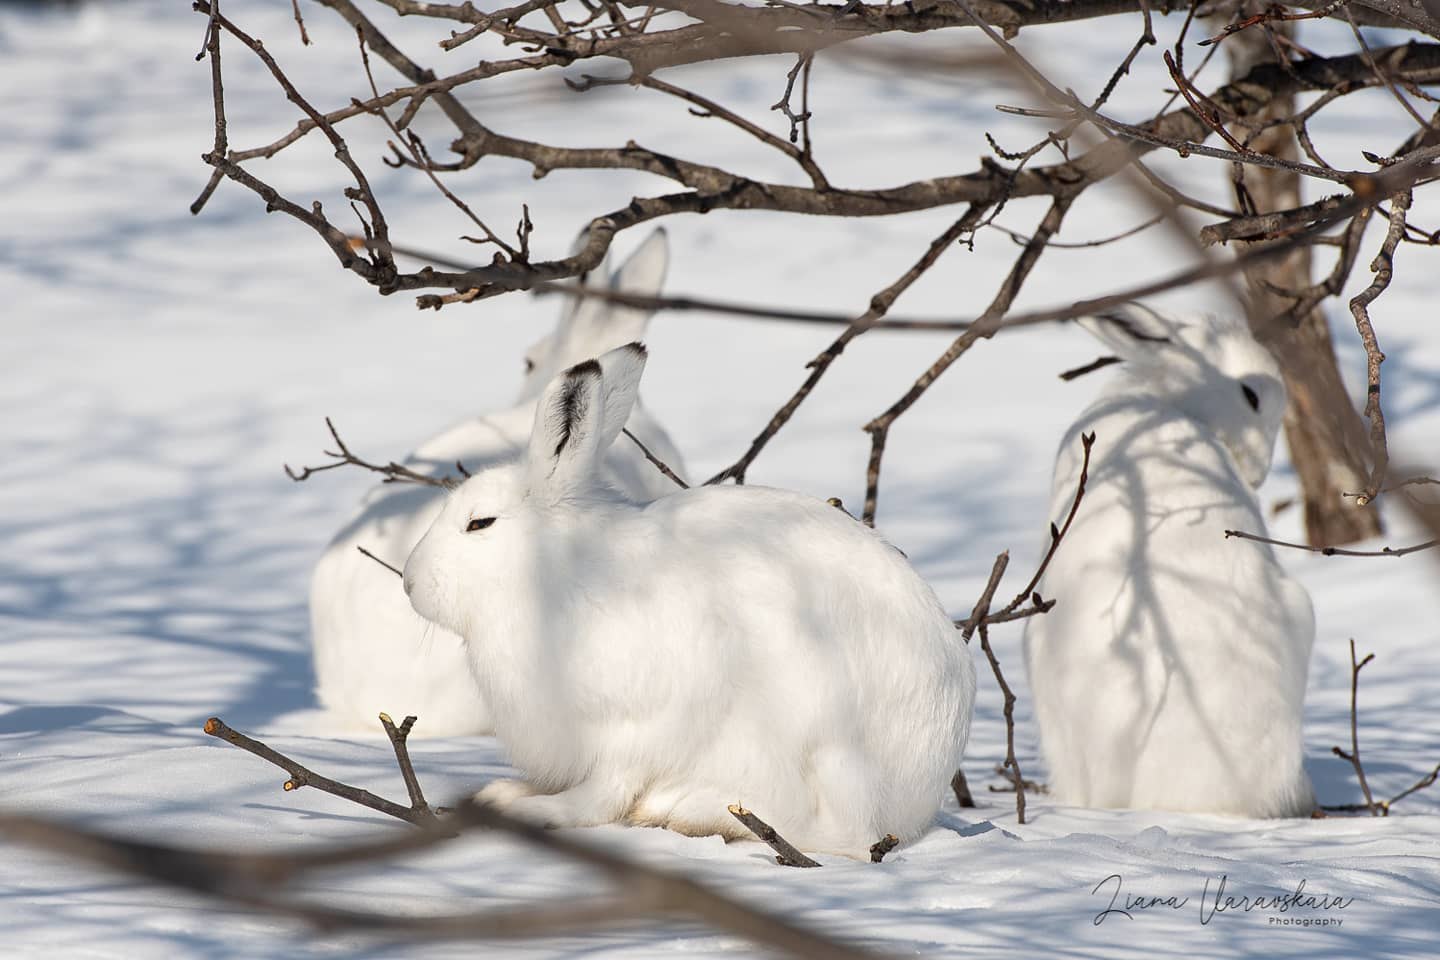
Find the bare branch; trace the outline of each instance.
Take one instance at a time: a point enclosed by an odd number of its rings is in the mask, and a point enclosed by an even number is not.
[[[682,489],[688,489],[689,485],[682,479],[666,464],[652,453],[644,443],[627,428],[622,428],[622,432],[639,448],[644,457],[664,475]]]
[[[731,804],[727,808],[730,813],[759,839],[776,852],[776,861],[780,866],[801,867],[819,867],[821,864],[805,855],[783,838],[768,824],[750,811],[737,804]]]
[[[433,476],[421,473],[394,461],[383,464],[372,463],[354,455],[340,437],[330,418],[325,417],[326,425],[337,447],[337,451],[321,451],[327,456],[334,458],[334,462],[313,467],[305,466],[298,473],[287,464],[283,466],[285,471],[294,482],[303,482],[313,474],[350,465],[381,474],[385,478],[382,482],[406,482],[437,487],[448,490],[458,485],[459,481],[450,476]]]
[[[357,545],[356,548],[358,552],[390,571],[399,577],[403,578],[403,571],[380,558],[364,547]]]
[[[1399,548],[1385,547],[1379,550],[1356,550],[1332,546],[1314,546],[1283,541],[1234,530],[1225,530],[1224,534],[1227,539],[1233,537],[1291,549],[1297,549],[1329,556],[1364,557],[1374,557],[1389,556],[1398,557],[1432,548],[1440,544],[1440,539],[1434,539],[1410,546]]]
[[[317,774],[295,761],[264,744],[232,729],[217,717],[211,717],[205,723],[204,732],[253,754],[285,770],[291,776],[282,786],[288,792],[308,786],[418,826],[434,826],[436,819],[434,813],[427,808],[405,807],[364,790]],[[397,760],[401,750],[397,747]]]
[[[1389,226],[1382,248],[1369,267],[1375,275],[1373,282],[1350,301],[1350,308],[1366,352],[1367,362],[1367,395],[1364,413],[1370,424],[1371,472],[1361,496],[1356,498],[1357,505],[1365,506],[1373,502],[1382,488],[1389,462],[1384,414],[1381,404],[1381,365],[1386,358],[1379,347],[1369,314],[1369,305],[1387,289],[1392,279],[1394,253],[1404,234],[1405,218],[1411,204],[1411,193],[1407,190],[1392,198]]]
[[[1364,804],[1325,805],[1322,810],[1334,812],[1367,812],[1372,816],[1387,816],[1394,805],[1409,796],[1434,784],[1440,776],[1440,764],[1419,779],[1416,783],[1387,800],[1375,800],[1368,782],[1361,759],[1358,738],[1358,684],[1360,671],[1375,658],[1373,653],[1357,661],[1355,641],[1352,637],[1349,641],[1351,668],[1351,707],[1350,711],[1351,749],[1347,752],[1338,746],[1332,747],[1332,754],[1350,763],[1354,769],[1365,800]]]
[[[1350,713],[1352,741],[1351,750],[1348,754],[1337,746],[1331,749],[1336,756],[1351,762],[1365,798],[1366,805],[1373,816],[1380,815],[1380,810],[1375,803],[1369,787],[1361,760],[1358,742],[1358,683],[1360,670],[1375,658],[1373,654],[1367,654],[1363,660],[1357,661],[1355,643],[1352,637],[1349,642],[1351,665],[1351,709]]]

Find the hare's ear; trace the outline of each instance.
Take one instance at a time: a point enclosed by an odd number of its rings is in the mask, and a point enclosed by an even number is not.
[[[606,302],[597,298],[586,301],[582,312],[578,313],[574,320],[577,336],[584,337],[596,352],[642,338],[655,310]],[[663,229],[657,229],[646,238],[640,246],[608,280],[608,288],[614,292],[654,298],[659,293],[664,282],[669,257],[667,236]],[[604,275],[596,272],[591,277],[600,278]]]
[[[647,358],[647,350],[641,342],[634,342],[607,352],[598,358],[602,371],[603,418],[597,449],[603,454],[618,437],[627,421],[636,401],[640,381]]]
[[[607,247],[606,251],[599,264],[587,272],[578,276],[574,282],[593,286],[599,284],[603,284],[610,275],[611,249]],[[580,297],[567,298],[567,304],[559,322],[562,328],[573,321],[576,315],[591,301]],[[581,229],[571,247],[570,255],[574,256],[580,253],[589,242],[589,225]],[[591,312],[596,308],[590,307]]]
[[[662,288],[668,267],[669,254],[667,232],[662,228],[657,228],[641,244],[615,273],[610,282],[611,290],[651,297],[656,296]]]
[[[604,417],[603,377],[601,364],[592,358],[569,368],[550,382],[539,399],[527,452],[527,469],[530,491],[553,501],[561,500],[587,486],[595,473]]]
[[[1151,308],[1137,303],[1123,305],[1104,313],[1077,319],[1077,324],[1126,361],[1143,362],[1151,359],[1168,345],[1177,344],[1179,327],[1177,323]]]

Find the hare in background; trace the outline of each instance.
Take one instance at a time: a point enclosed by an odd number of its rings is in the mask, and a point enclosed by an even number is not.
[[[313,651],[319,700],[331,718],[358,729],[373,730],[378,712],[417,714],[422,722],[415,728],[427,735],[478,734],[491,732],[490,712],[473,675],[460,636],[422,620],[412,610],[396,577],[357,551],[358,546],[399,567],[443,507],[445,491],[434,486],[377,483],[364,498],[357,513],[330,543],[314,570],[310,594]],[[526,353],[526,380],[513,408],[465,420],[422,444],[404,463],[413,469],[438,476],[454,471],[457,460],[474,473],[520,459],[528,443],[539,393],[558,371],[640,337],[649,323],[651,312],[591,299],[573,299],[554,330]],[[627,439],[608,450],[599,468],[604,479],[637,498],[652,499],[678,489]],[[610,290],[653,297],[660,291],[669,257],[665,231],[657,229],[608,280]],[[650,451],[678,473],[684,474],[681,458],[664,429],[637,403],[629,414],[628,427]],[[607,277],[604,263],[595,273]]]
[[[1278,365],[1243,325],[1206,318],[1173,318],[1137,305],[1079,323],[1124,360],[1115,376],[1065,434],[1054,471],[1052,509],[1067,509],[1081,470],[1079,435],[1097,433],[1086,492],[1068,536],[1037,589],[1057,602],[1051,613],[1028,620],[1025,635],[1027,665],[1052,792],[1060,802],[1085,806],[1147,808],[1265,817],[1306,816],[1314,807],[1312,787],[1303,766],[1302,710],[1315,627],[1309,594],[1279,565],[1269,544],[1224,537],[1225,529],[1264,532],[1264,520],[1255,492],[1268,473],[1286,400]]]

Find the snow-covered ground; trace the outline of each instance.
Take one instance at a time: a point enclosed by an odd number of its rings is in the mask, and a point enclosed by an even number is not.
[[[406,295],[383,298],[344,272],[312,234],[227,182],[197,219],[186,210],[209,173],[197,157],[211,145],[208,66],[195,62],[205,23],[181,0],[138,0],[36,11],[0,5],[0,333],[0,804],[140,836],[196,845],[270,850],[407,828],[315,792],[281,793],[281,772],[202,735],[203,719],[216,714],[325,773],[399,799],[404,792],[383,738],[334,739],[305,728],[312,697],[305,608],[309,566],[371,480],[341,471],[292,485],[279,466],[317,461],[329,414],[357,452],[394,457],[451,420],[507,402],[519,384],[522,347],[547,329],[556,303],[519,297],[420,314]],[[1018,826],[1010,797],[985,791],[1005,744],[997,690],[984,672],[967,770],[981,807],[945,810],[932,833],[875,866],[828,859],[823,871],[779,869],[762,846],[607,826],[575,834],[686,873],[831,933],[905,955],[1431,955],[1440,916],[1440,789],[1410,797],[1389,818],[1275,822],[1059,808],[1038,796]],[[1011,591],[1039,557],[1054,442],[1097,379],[1061,384],[1054,374],[1096,355],[1080,331],[1050,327],[1004,335],[966,356],[892,432],[879,520],[957,615],[968,611],[998,551],[1012,549]],[[1314,594],[1319,628],[1307,708],[1308,764],[1325,803],[1358,799],[1352,773],[1329,749],[1348,740],[1348,637],[1376,655],[1360,686],[1363,747],[1373,786],[1388,797],[1440,760],[1440,595],[1435,555],[1359,561],[1286,553],[1284,561]],[[470,946],[392,947],[328,936],[6,845],[0,855],[0,940],[7,955],[85,957],[471,955]],[[859,223],[726,212],[672,221],[672,291],[855,311],[900,273],[955,213],[942,211]],[[820,59],[814,94],[816,148],[833,181],[869,186],[974,167],[987,129],[1009,150],[1044,135],[1040,125],[990,109],[1025,96],[995,83],[898,78],[867,62]],[[822,329],[677,313],[654,322],[645,397],[701,476],[734,460],[834,333]],[[853,346],[751,472],[751,479],[860,502],[868,443],[859,426],[895,399],[948,341],[941,335],[871,333]],[[615,88],[581,100],[518,76],[505,95],[472,101],[491,125],[524,136],[560,126],[576,145],[639,141],[793,182],[787,161],[649,91]],[[350,905],[436,913],[591,892],[597,878],[492,838],[476,838],[416,860],[326,878],[316,893]],[[1383,345],[1393,448],[1429,464],[1440,442],[1440,342],[1432,331],[1434,259],[1403,248],[1396,282],[1373,309]],[[556,173],[537,184],[523,165],[489,161],[454,184],[482,214],[504,225],[529,201],[542,254],[561,252],[584,217],[659,187],[643,174]],[[228,0],[225,12],[260,37],[317,103],[333,108],[364,85],[352,36],[328,10],[306,8],[314,46],[302,49],[284,0]],[[1049,252],[1020,306],[1060,304],[1165,272],[1189,254],[1154,230],[1117,246]],[[421,177],[382,169],[383,128],[369,119],[346,125],[353,149],[373,173],[398,241],[464,256],[467,224]],[[1017,248],[990,231],[947,257],[898,304],[895,312],[964,318],[983,308]],[[513,955],[653,956],[749,950],[734,937],[674,928],[502,945]],[[1126,39],[1108,23],[1031,31],[1019,41],[1061,80],[1092,94]],[[252,57],[226,45],[231,145],[255,146],[288,131],[296,116]],[[1313,129],[1339,165],[1400,139],[1404,117],[1386,92],[1347,98]],[[430,797],[456,796],[506,769],[491,739],[415,740],[412,750]],[[676,76],[761,118],[779,93],[787,63],[694,67]],[[256,169],[283,189],[342,210],[340,169],[316,139]],[[1147,215],[1122,186],[1087,193],[1061,235],[1073,242],[1113,234]],[[1343,910],[1213,911],[1221,878],[1228,896],[1272,897],[1296,890],[1345,899]],[[1019,745],[1025,771],[1042,779],[1014,626],[993,637],[1021,695]],[[1119,116],[1140,117],[1164,78],[1153,48],[1111,103]],[[376,16],[418,58],[441,67],[433,24]],[[1184,907],[1101,917],[1119,883],[1125,895],[1189,898]],[[1217,195],[1223,176],[1213,163],[1156,158],[1193,189]],[[1023,200],[1001,220],[1028,233],[1044,205]],[[1264,498],[1288,498],[1296,483],[1282,455]],[[1364,373],[1355,337],[1341,329],[1342,358],[1353,381]],[[1326,53],[1348,48],[1349,35],[1328,29],[1308,35]],[[417,127],[440,149],[443,121],[422,115]],[[1387,543],[1418,536],[1394,511]],[[1277,536],[1298,536],[1293,509],[1274,521]]]

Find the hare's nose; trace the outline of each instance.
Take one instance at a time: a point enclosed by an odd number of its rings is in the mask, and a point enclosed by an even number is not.
[[[415,584],[414,577],[407,571],[402,576],[404,590],[407,597],[412,595]]]

